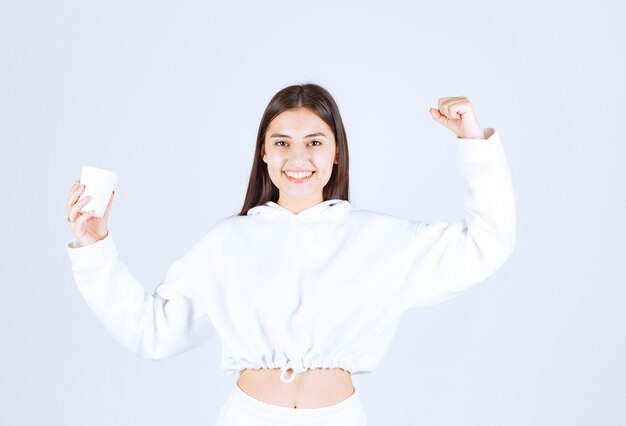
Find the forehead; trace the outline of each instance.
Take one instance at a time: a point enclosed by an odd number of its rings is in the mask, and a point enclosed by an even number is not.
[[[275,117],[270,123],[268,127],[268,131],[280,131],[289,134],[305,132],[312,133],[308,131],[324,131],[329,136],[331,136],[327,133],[332,133],[330,128],[319,116],[309,109],[305,108],[298,108],[284,111]]]

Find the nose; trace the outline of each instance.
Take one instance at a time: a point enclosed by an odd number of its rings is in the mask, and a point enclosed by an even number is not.
[[[300,147],[296,146],[290,153],[289,162],[294,168],[306,166],[308,164],[310,164],[309,158],[309,154],[305,147]]]

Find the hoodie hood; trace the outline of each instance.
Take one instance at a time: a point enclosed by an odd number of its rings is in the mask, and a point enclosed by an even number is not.
[[[285,208],[273,201],[269,201],[264,204],[256,206],[248,210],[247,216],[255,216],[260,218],[281,219],[285,219],[294,218],[307,221],[322,220],[337,217],[347,211],[351,210],[352,207],[349,201],[341,199],[329,199],[307,208],[296,214]]]

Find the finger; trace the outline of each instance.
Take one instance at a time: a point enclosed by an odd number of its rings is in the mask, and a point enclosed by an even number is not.
[[[90,218],[95,214],[95,210],[91,210],[91,211],[82,214],[76,221],[76,223],[81,224],[85,223]]]
[[[452,109],[458,102],[458,97],[451,97],[444,103],[445,115],[450,119],[455,119],[459,118],[456,114],[454,110]]]
[[[84,204],[85,200],[81,200],[73,205],[69,211],[68,217],[69,217],[72,222],[75,222],[79,214],[80,209],[81,209]]]
[[[72,193],[78,188],[82,185],[80,185],[80,181],[78,178],[73,184],[70,190],[70,193]]]
[[[472,112],[471,105],[467,100],[462,99],[450,105],[450,111],[452,115],[456,118],[462,118],[462,116],[467,116],[467,117],[471,116]]]
[[[453,98],[449,97],[443,97],[445,98],[440,98],[438,104],[438,108],[441,114],[445,116],[447,118],[451,118],[449,117],[448,108],[449,100]]]
[[[84,186],[81,186],[73,191],[69,198],[67,203],[68,205],[68,210],[72,206],[84,191]]]
[[[79,186],[72,194],[72,198],[71,196],[72,202],[72,203],[76,201],[82,194],[85,190],[84,186]]]
[[[432,108],[431,107],[430,112],[432,117],[437,121],[443,125],[447,127],[447,123],[449,122],[449,119],[442,114],[441,113],[438,109]]]
[[[70,190],[70,194],[67,199],[67,203],[68,205],[70,201],[74,192],[78,186],[78,181],[79,180],[75,181]]]
[[[462,118],[462,114],[463,114],[465,109],[463,105],[463,102],[456,102],[449,105],[448,109],[450,116],[450,118],[455,119],[457,119]]]
[[[69,214],[70,219],[75,218],[80,210],[86,203],[90,201],[91,197],[92,196],[88,196],[75,203],[70,210],[70,216]]]
[[[444,107],[446,111],[446,115],[451,119],[457,119],[462,117],[457,113],[459,109],[459,104],[463,105],[466,102],[464,96],[458,96],[454,97],[448,97]],[[463,111],[466,109],[463,106],[460,110]]]

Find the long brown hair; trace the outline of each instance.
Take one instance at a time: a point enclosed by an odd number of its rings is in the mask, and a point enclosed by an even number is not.
[[[305,107],[309,109],[322,119],[332,130],[334,135],[338,152],[338,164],[333,164],[331,176],[328,182],[323,189],[323,200],[340,199],[349,200],[349,162],[347,138],[343,123],[337,105],[330,93],[321,86],[313,83],[286,87],[275,94],[266,108],[261,120],[258,131],[255,152],[245,199],[241,211],[236,216],[245,216],[250,208],[272,201],[277,202],[280,192],[270,179],[266,164],[262,160],[261,152],[265,139],[265,134],[270,123],[277,115],[289,109]]]

